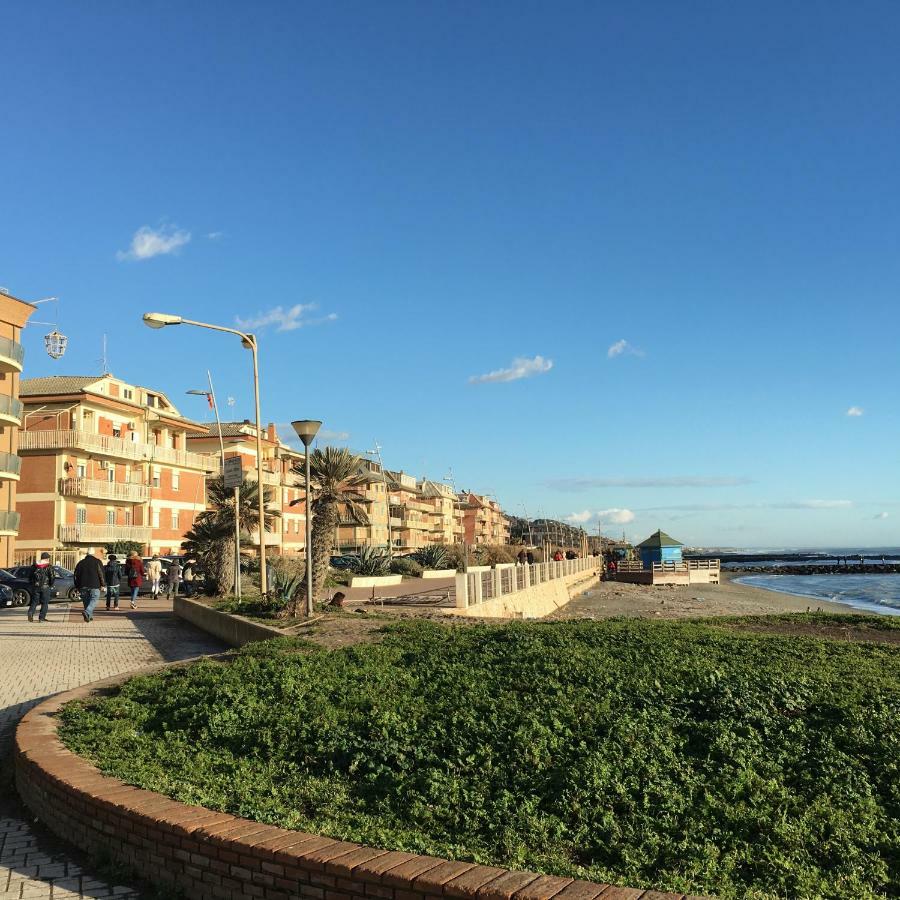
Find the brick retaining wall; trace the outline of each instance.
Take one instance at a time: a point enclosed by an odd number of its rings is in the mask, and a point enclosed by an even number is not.
[[[52,832],[90,853],[104,852],[152,883],[164,882],[181,889],[188,900],[294,900],[442,900],[446,897],[489,900],[700,900],[682,895],[621,887],[372,848],[330,838],[283,829],[181,803],[102,775],[96,767],[67,750],[58,738],[56,713],[63,704],[121,683],[127,676],[120,676],[54,696],[29,712],[17,728],[15,756],[16,783],[24,803]]]

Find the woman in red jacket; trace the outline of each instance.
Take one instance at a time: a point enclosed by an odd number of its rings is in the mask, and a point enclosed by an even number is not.
[[[126,562],[126,573],[129,587],[131,591],[131,608],[136,610],[138,593],[144,579],[144,569],[142,561],[136,551],[131,551]]]

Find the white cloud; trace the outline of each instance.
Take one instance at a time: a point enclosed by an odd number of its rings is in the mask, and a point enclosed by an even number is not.
[[[598,511],[597,516],[599,522],[605,524],[626,524],[632,522],[635,518],[635,513],[628,509],[624,508],[612,508]]]
[[[588,510],[584,510],[583,512],[573,513],[565,517],[567,521],[577,524],[582,524],[591,520],[594,515],[592,511]]]
[[[327,441],[345,442],[349,441],[351,436],[349,432],[333,430],[327,428],[323,428],[316,434],[316,440],[320,442]],[[296,433],[290,423],[277,423],[275,428],[280,439],[287,444],[300,446],[300,442]]]
[[[302,327],[334,321],[338,318],[337,314],[331,313],[324,316],[313,318],[305,318],[306,314],[317,309],[317,304],[297,304],[286,309],[279,305],[267,311],[258,313],[254,316],[244,319],[236,316],[235,321],[239,328],[249,331],[261,330],[272,325],[277,325],[276,331],[280,332],[296,330]]]
[[[640,488],[699,488],[741,486],[753,483],[752,479],[744,477],[722,476],[676,476],[670,477],[623,478],[572,478],[552,479],[546,482],[551,489],[568,492],[582,492],[596,488],[615,487]]]
[[[317,437],[322,440],[329,440],[341,442],[345,442],[349,441],[351,436],[349,432],[345,431],[338,431],[327,429],[323,429],[318,433]]]
[[[220,231],[214,231],[206,234],[207,239],[211,241],[216,241],[220,239],[224,236],[224,232]]]
[[[889,518],[889,513],[885,511],[875,514],[874,519],[879,520],[883,520]]]
[[[509,368],[496,370],[483,375],[471,376],[468,383],[485,383],[508,382],[517,380],[550,371],[553,366],[552,360],[546,359],[539,355],[532,358],[516,357]]]
[[[622,355],[627,355],[644,356],[643,352],[629,343],[628,341],[623,338],[611,345],[608,349],[608,358],[612,359]]]
[[[795,503],[775,504],[772,508],[795,509],[827,509],[846,508],[852,506],[852,501],[848,500],[837,500],[815,499],[814,500],[800,501]]]
[[[191,234],[172,225],[164,225],[156,229],[147,226],[143,226],[137,230],[133,236],[130,247],[127,251],[118,251],[116,255],[119,261],[138,261],[150,259],[156,256],[176,253],[191,240]]]
[[[859,417],[863,416],[864,412],[863,408],[856,406],[852,406],[847,410],[846,415],[850,417]]]

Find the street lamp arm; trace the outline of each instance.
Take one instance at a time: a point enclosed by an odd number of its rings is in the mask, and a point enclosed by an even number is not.
[[[251,344],[256,342],[255,336],[249,333],[245,333],[239,330],[227,327],[185,319],[182,319],[180,324],[192,325],[222,332],[233,334],[239,337],[243,340]]]

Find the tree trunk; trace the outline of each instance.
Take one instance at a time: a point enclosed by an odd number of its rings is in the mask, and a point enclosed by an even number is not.
[[[322,591],[329,566],[333,548],[335,528],[337,524],[338,511],[335,504],[323,504],[314,509],[312,541],[313,579],[313,594],[314,598],[321,596]]]
[[[214,587],[216,595],[220,596],[231,592],[234,580],[235,556],[234,540],[224,539],[215,544],[213,548],[207,555],[205,562],[209,577]]]

